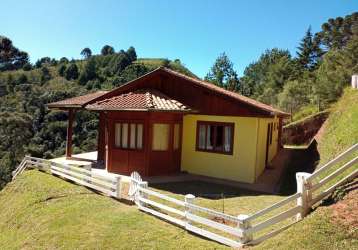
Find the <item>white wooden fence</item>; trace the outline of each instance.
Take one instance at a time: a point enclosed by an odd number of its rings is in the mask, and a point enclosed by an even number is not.
[[[197,205],[195,196],[188,194],[181,200],[157,192],[148,188],[148,183],[143,181],[137,172],[132,173],[129,191],[129,197],[137,205],[140,210],[160,218],[194,233],[232,247],[240,247],[244,245],[254,245],[276,235],[298,221],[302,220],[308,213],[313,205],[322,200],[330,194],[339,186],[346,182],[351,180],[358,176],[358,157],[353,153],[358,152],[358,144],[356,144],[320,168],[312,174],[306,173],[296,173],[297,187],[296,193],[262,210],[250,215],[241,214],[237,216],[230,215]],[[33,157],[25,157],[13,174],[14,178],[28,166],[36,167],[40,169],[75,182],[116,198],[121,198],[121,177],[115,178],[104,176],[95,175],[92,171],[77,167],[64,165]],[[327,187],[325,186],[338,177],[342,177],[332,185]],[[349,157],[353,158],[348,161],[342,162]],[[339,168],[335,167],[338,163],[342,164]],[[283,220],[287,223],[282,225]]]
[[[21,174],[26,168],[36,168],[43,171],[49,172],[52,174],[74,182],[92,189],[107,195],[119,199],[124,198],[122,195],[122,177],[120,176],[114,177],[97,174],[90,170],[80,167],[52,162],[44,159],[26,156],[20,164],[18,168],[13,172],[13,179],[15,179],[17,175]]]
[[[296,193],[262,210],[250,215],[243,214],[236,216],[225,214],[214,210],[199,206],[195,204],[195,196],[187,194],[184,200],[179,200],[149,189],[147,182],[143,182],[137,177],[135,181],[134,199],[140,210],[148,213],[170,222],[184,228],[189,231],[232,247],[239,247],[245,245],[254,245],[274,236],[301,220],[307,215],[313,205],[322,200],[330,194],[339,186],[353,179],[358,176],[358,156],[354,156],[354,152],[358,152],[358,144],[356,144],[320,168],[312,174],[306,173],[296,173],[297,187]],[[330,186],[323,190],[318,190],[332,180],[342,175],[340,179]],[[341,167],[335,168],[336,164],[341,162],[347,158],[353,156],[351,160],[341,163]],[[261,219],[261,221],[254,223],[255,221]],[[281,222],[286,222],[283,226]],[[166,201],[165,205],[162,201]]]

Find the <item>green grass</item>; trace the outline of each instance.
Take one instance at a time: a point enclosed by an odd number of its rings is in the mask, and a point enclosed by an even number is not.
[[[169,224],[154,217],[138,211],[136,207],[124,204],[110,198],[96,194],[87,189],[64,181],[58,178],[34,170],[26,172],[13,182],[8,184],[0,193],[0,245],[10,249],[222,249],[226,248],[220,244],[197,237],[175,226]]]
[[[328,119],[324,134],[322,138],[319,142],[318,147],[320,154],[321,158],[321,162],[326,162],[333,157],[342,152],[354,144],[358,142],[358,91],[349,87],[346,88],[342,97],[333,108],[332,112]]]
[[[296,113],[295,112],[292,116],[292,120],[294,121],[297,121],[302,119],[306,117],[317,113],[318,112],[319,112],[317,105],[308,105],[302,108]]]
[[[293,250],[296,249],[302,250],[306,249],[308,250],[313,249],[317,250],[340,249],[358,249],[358,239],[357,241],[358,233],[351,233],[340,226],[333,224],[330,219],[331,215],[331,211],[326,207],[320,207],[302,221],[296,224],[277,236],[268,240],[252,248],[258,250],[273,249],[277,250],[281,249],[284,250],[289,249]]]
[[[331,219],[331,211],[329,207],[320,207],[305,219],[277,236],[262,243],[253,249],[358,249],[358,233],[356,229],[353,234],[343,227],[333,223]],[[324,164],[354,144],[358,142],[358,91],[348,87],[340,99],[333,107],[327,122],[325,130],[318,144],[318,150],[320,158],[320,165]],[[329,186],[338,181],[343,176],[341,175],[329,182]],[[332,170],[336,169],[342,165],[337,164]],[[356,170],[358,166],[354,166]]]
[[[35,171],[27,171],[15,181],[7,185],[0,193],[0,245],[5,246],[9,249],[31,249],[35,248],[46,249],[223,249],[227,247],[214,242],[210,241],[191,234],[175,226],[154,217],[138,211],[136,207],[124,204],[110,198],[99,195],[85,188],[67,182],[53,176]],[[358,247],[355,234],[350,234],[343,228],[331,222],[329,207],[320,207],[303,220],[277,236],[252,248],[263,249],[353,249]],[[250,214],[268,206],[284,198],[286,196],[262,194],[203,182],[186,182],[157,185],[152,185],[151,188],[179,199],[183,200],[185,194],[191,193],[197,196],[196,203],[200,205],[233,215]],[[358,99],[358,91],[347,89],[344,95],[334,108],[328,121],[327,128],[318,146],[322,162],[332,158],[340,152],[358,141],[358,106],[353,102]]]

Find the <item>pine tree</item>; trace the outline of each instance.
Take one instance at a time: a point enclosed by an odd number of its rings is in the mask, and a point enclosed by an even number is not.
[[[233,64],[225,53],[222,53],[216,60],[214,64],[211,68],[205,79],[206,80],[218,86],[231,90],[235,91],[238,90],[239,81],[237,75],[237,74],[233,68]]]
[[[304,36],[299,45],[297,53],[297,60],[300,65],[303,69],[312,70],[314,70],[316,67],[318,59],[317,57],[320,55],[319,50],[319,40],[316,38],[315,40],[311,30],[311,25],[306,32],[305,36]]]

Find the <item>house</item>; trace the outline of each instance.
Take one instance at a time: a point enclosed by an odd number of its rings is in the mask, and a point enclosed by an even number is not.
[[[135,170],[144,176],[153,176],[173,174],[182,171],[195,174],[242,182],[253,183],[269,164],[276,154],[280,146],[282,122],[289,114],[249,98],[221,88],[201,80],[184,75],[166,68],[161,67],[151,72],[109,92],[101,91],[48,104],[48,108],[67,110],[69,115],[67,139],[66,156],[71,159],[72,129],[73,118],[76,110],[84,109],[99,113],[98,144],[98,161],[103,162],[108,172],[117,173],[128,175]]]

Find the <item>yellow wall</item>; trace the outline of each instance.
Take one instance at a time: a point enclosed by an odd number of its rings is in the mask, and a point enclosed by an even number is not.
[[[258,134],[257,146],[256,163],[256,167],[255,165],[256,171],[256,178],[263,172],[265,168],[266,152],[266,146],[267,134],[268,124],[271,122],[277,124],[274,127],[272,135],[272,143],[269,147],[268,156],[268,163],[270,163],[272,159],[273,159],[277,152],[278,136],[278,118],[273,119],[271,118],[261,118],[259,119],[258,120],[258,130],[257,128]]]
[[[185,115],[183,121],[183,136],[182,151],[181,170],[191,173],[243,182],[253,183],[263,170],[265,165],[267,123],[275,119],[265,119],[267,118],[246,117],[220,116],[190,115]],[[198,120],[203,121],[230,122],[235,124],[234,132],[233,155],[229,155],[217,153],[196,151],[196,125]],[[277,145],[277,130],[274,130],[272,144],[270,147],[270,160],[276,152],[274,145]]]

